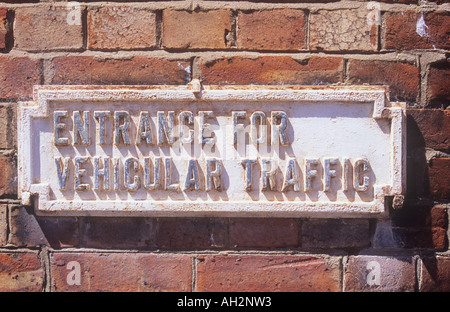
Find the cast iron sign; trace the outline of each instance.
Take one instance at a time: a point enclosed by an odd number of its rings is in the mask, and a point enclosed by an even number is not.
[[[33,204],[39,213],[63,215],[196,216],[251,216],[284,217],[289,216],[350,217],[384,214],[386,197],[403,194],[404,186],[404,112],[401,103],[390,103],[387,99],[387,90],[382,87],[343,87],[255,86],[212,87],[193,83],[187,86],[36,86],[33,101],[20,103],[18,122],[19,189],[23,204]]]

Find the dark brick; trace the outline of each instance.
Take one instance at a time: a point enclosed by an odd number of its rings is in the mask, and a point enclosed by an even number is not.
[[[265,219],[240,218],[230,220],[229,233],[230,246],[235,247],[263,247],[267,248],[286,247],[294,247],[299,245],[299,236],[298,221],[295,219]]]
[[[136,248],[141,249],[155,246],[155,231],[154,220],[149,218],[85,218],[83,224],[83,247],[102,248],[125,248],[132,249]]]
[[[324,249],[333,248],[362,248],[370,246],[369,227],[369,220],[345,219],[325,219],[323,220],[307,220],[302,223],[302,239],[301,246],[305,248],[320,248]]]
[[[161,248],[189,249],[218,248],[226,246],[226,235],[227,229],[226,222],[220,219],[196,218],[160,218],[158,222],[157,239],[157,246]]]

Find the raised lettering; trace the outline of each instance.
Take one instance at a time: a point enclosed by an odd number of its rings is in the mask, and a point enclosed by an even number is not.
[[[331,165],[335,165],[338,163],[338,159],[336,158],[325,158],[324,161],[324,169],[325,183],[324,190],[325,192],[329,192],[331,189],[331,178],[336,177],[336,173],[337,174],[335,169],[330,169]]]
[[[149,116],[148,112],[140,112],[139,121],[136,137],[136,143],[137,145],[141,144],[142,140],[144,140],[148,144],[153,144],[152,133],[151,127],[150,125]]]
[[[167,141],[168,144],[171,145],[174,143],[173,131],[174,125],[174,114],[173,110],[168,112],[168,116],[166,119],[165,115],[163,111],[158,111],[157,114],[157,144],[161,146],[164,144],[164,141]]]
[[[172,158],[170,157],[166,157],[164,161],[165,163],[165,190],[172,191],[179,191],[179,184],[177,183],[172,183],[171,180],[171,168]]]
[[[183,190],[185,190],[183,191],[195,189],[193,190],[199,190],[200,188],[199,176],[198,171],[197,163],[196,159],[190,159],[188,163],[186,178]]]
[[[282,190],[284,192],[288,190],[288,189],[291,185],[293,186],[293,190],[296,192],[300,191],[300,187],[298,183],[298,179],[297,168],[296,163],[294,158],[289,158],[287,161],[286,169],[284,177],[283,185]]]
[[[86,169],[81,168],[81,164],[85,163],[89,161],[89,157],[85,156],[78,156],[74,158],[75,162],[75,174],[74,176],[75,180],[74,187],[75,185],[75,190],[80,191],[86,191],[90,189],[90,188],[89,184],[85,184],[81,183],[81,178],[86,175]]]
[[[272,190],[272,191],[276,190],[276,180],[277,166],[276,161],[272,158],[263,158],[261,159],[262,165],[261,181],[262,183],[262,191],[265,191]]]
[[[128,112],[124,111],[116,111],[114,114],[114,144],[119,145],[122,140],[125,145],[130,145],[131,143],[129,138],[128,131],[127,133],[130,123],[130,116]],[[123,123],[121,123],[121,120],[123,120]]]
[[[110,117],[110,112],[108,111],[94,111],[94,118],[98,120],[97,133],[97,141],[99,145],[104,145],[105,143],[106,134],[105,121],[106,117]]]
[[[57,170],[57,173],[60,190],[66,190],[67,185],[67,181],[69,165],[70,158],[69,157],[65,157],[64,159],[64,163],[62,163],[62,158],[60,157],[55,157],[55,162]]]
[[[256,159],[244,159],[240,161],[245,167],[245,176],[244,174],[245,180],[245,190],[247,191],[251,191],[252,189],[252,167],[255,162],[256,164]]]
[[[69,143],[69,139],[60,137],[61,133],[61,131],[65,129],[66,128],[66,124],[60,122],[60,118],[64,117],[68,117],[68,112],[66,111],[54,111],[54,144],[57,145],[68,145]]]
[[[271,124],[272,128],[271,135],[271,143],[274,147],[275,146],[279,144],[282,146],[288,146],[289,142],[287,136],[286,131],[288,120],[287,114],[285,112],[281,111],[272,111],[271,114]]]
[[[129,157],[125,159],[124,168],[124,180],[126,189],[130,190],[131,191],[137,191],[140,185],[140,179],[136,172],[139,168],[139,163],[137,159],[133,157]],[[132,168],[134,172],[131,172]]]
[[[307,192],[312,191],[312,180],[316,177],[318,172],[317,171],[316,169],[312,169],[312,166],[315,166],[319,164],[319,160],[317,159],[306,159],[305,161],[306,165],[305,184],[305,191]]]
[[[189,111],[182,111],[179,115],[179,125],[180,129],[179,136],[182,143],[187,144],[192,143],[194,139],[194,131],[189,129],[190,128],[186,125],[192,125],[194,124],[194,120],[193,113]],[[189,135],[186,138],[184,131],[188,130]],[[187,119],[187,124],[186,122]]]
[[[217,191],[222,191],[221,176],[222,169],[222,165],[220,160],[216,158],[207,158],[206,163],[207,172],[206,177],[206,191],[216,190]]]
[[[109,166],[110,158],[108,157],[104,157],[103,162],[103,169],[99,169],[99,165],[101,157],[97,156],[95,157],[94,158],[94,185],[93,189],[95,190],[99,190],[100,188],[99,184],[100,180],[100,177],[103,177],[103,189],[105,190],[109,190]]]
[[[369,176],[366,174],[369,169],[369,163],[367,159],[359,159],[355,161],[354,168],[354,189],[359,192],[363,192],[368,190],[369,186]]]
[[[79,144],[88,145],[90,144],[90,140],[89,131],[90,125],[89,121],[90,117],[89,111],[84,111],[83,114],[83,118],[81,118],[80,112],[74,110],[73,115],[73,126],[74,144],[79,145]],[[79,138],[81,137],[81,142],[80,142]]]
[[[151,162],[150,157],[144,157],[144,187],[149,190],[155,190],[160,189],[161,183],[160,179],[161,157],[155,157],[154,161],[153,178],[153,182],[151,185],[150,178],[150,167]]]

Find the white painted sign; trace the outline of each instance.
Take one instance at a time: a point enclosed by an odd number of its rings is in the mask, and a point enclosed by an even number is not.
[[[34,204],[39,213],[63,215],[198,216],[256,216],[279,217],[295,216],[346,217],[377,215],[385,213],[385,197],[402,194],[404,187],[404,112],[401,104],[388,102],[385,87],[330,87],[270,86],[220,87],[192,85],[185,86],[145,86],[36,86],[33,102],[20,103],[18,122],[19,132],[19,188],[23,204]]]

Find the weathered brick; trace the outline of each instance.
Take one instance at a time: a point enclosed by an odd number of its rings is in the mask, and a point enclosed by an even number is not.
[[[427,104],[434,107],[440,107],[445,108],[450,105],[450,88],[448,87],[450,84],[450,60],[446,61],[434,63],[430,66],[428,77]]]
[[[48,245],[46,237],[37,221],[35,216],[32,212],[32,208],[28,208],[21,206],[15,205],[11,205],[9,214],[10,224],[10,243],[15,246],[20,247],[33,247],[41,245]]]
[[[16,112],[15,105],[11,104],[3,103],[0,106],[0,149],[11,149],[15,148],[16,144]]]
[[[431,198],[437,200],[450,200],[450,158],[437,158],[432,161],[428,169],[429,185]]]
[[[349,292],[413,292],[415,289],[415,260],[411,257],[364,256],[350,256],[344,272],[344,291]]]
[[[353,84],[360,84],[367,83],[373,85],[385,85],[389,86],[390,98],[393,101],[402,101],[415,102],[417,98],[420,87],[419,71],[418,67],[408,63],[385,61],[361,60],[353,59],[349,61],[348,68],[348,72],[349,82]]]
[[[206,218],[185,218],[181,219],[177,218],[160,218],[158,222],[157,241],[157,246],[161,248],[189,249],[210,248],[218,248],[226,246],[226,233],[227,229],[225,221],[219,219],[213,220]]]
[[[340,290],[339,264],[332,259],[311,256],[287,255],[208,255],[200,257],[197,266],[197,291],[220,292],[275,292],[279,291],[288,292],[324,292],[336,292]]]
[[[450,153],[450,110],[432,109],[407,109],[408,123],[408,129],[411,135],[408,135],[408,145],[411,149],[424,148],[428,148],[449,153]],[[412,130],[417,130],[413,135]]]
[[[122,49],[136,49],[153,48],[157,45],[156,32],[156,14],[148,9],[142,8],[137,8],[124,6],[118,7],[105,7],[92,9],[88,11],[88,47],[91,49],[107,50]]]
[[[366,9],[342,9],[340,10],[320,10],[310,15],[309,38],[311,50],[340,51],[376,51],[378,47],[378,25],[367,23],[367,15],[371,12]]]
[[[95,292],[102,291],[127,292],[150,291],[180,291],[184,292],[192,290],[192,262],[190,257],[186,255],[172,254],[121,253],[52,253],[50,260],[51,282],[51,291],[61,292],[73,292],[86,291]]]
[[[369,228],[369,224],[368,220],[338,219],[325,219],[323,220],[308,220],[303,222],[302,225],[301,246],[305,248],[361,248],[370,246]]]
[[[449,12],[439,11],[428,12],[410,11],[404,11],[400,12],[387,12],[385,15],[385,38],[384,49],[391,49],[403,50],[414,49],[446,49],[450,48],[450,34],[447,32],[450,27],[450,16]]]
[[[75,8],[69,5],[46,5],[44,6],[19,7],[15,10],[14,31],[14,44],[17,49],[29,51],[75,50],[79,50],[83,48],[83,35],[81,19],[81,15],[82,11],[81,7]]]
[[[42,78],[42,64],[40,60],[31,59],[26,57],[2,57],[0,59],[0,98],[7,99],[23,99],[31,97],[33,90],[33,86],[41,84]]]
[[[158,85],[163,84],[184,84],[190,81],[190,62],[182,60],[169,60],[157,58],[150,58],[143,56],[137,56],[127,59],[121,59],[103,58],[88,56],[69,56],[65,57],[55,57],[51,62],[52,72],[53,70],[52,84],[98,84],[125,85],[130,84],[141,85],[154,84]]]
[[[10,197],[17,194],[17,169],[16,158],[14,154],[10,153],[8,154],[0,154],[0,166],[1,170],[0,179],[0,197]]]
[[[237,40],[236,45],[238,49],[261,50],[298,50],[305,49],[305,23],[306,19],[304,11],[292,9],[279,9],[277,10],[249,11],[242,11],[238,13],[237,22]]]
[[[0,204],[0,247],[4,246],[7,244],[8,240],[8,214],[8,206],[5,204]]]
[[[36,253],[17,253],[10,252],[6,253],[0,253],[0,292],[39,292],[43,290],[44,272],[41,266],[39,258]]]
[[[422,259],[421,268],[420,266],[421,273],[421,277],[419,291],[424,292],[450,292],[450,258],[443,256],[436,256],[434,257],[426,257]]]
[[[83,224],[83,230],[82,234],[83,240],[83,247],[100,248],[136,248],[141,249],[155,246],[155,228],[153,220],[148,218],[85,218]]]
[[[230,47],[230,43],[226,38],[231,29],[230,9],[222,9],[216,10],[195,12],[167,9],[163,11],[162,24],[162,46],[169,49],[222,49]]]
[[[342,82],[343,76],[343,59],[339,57],[313,57],[303,60],[296,60],[288,56],[264,56],[256,58],[234,57],[209,61],[204,61],[201,66],[202,76],[204,84],[293,84],[316,85],[330,84]]]
[[[0,50],[6,48],[7,34],[8,33],[6,25],[7,25],[7,12],[8,12],[7,8],[0,7]]]
[[[239,248],[244,247],[268,248],[287,247],[294,247],[299,245],[299,232],[297,219],[269,219],[239,218],[230,220],[229,233],[230,246]]]
[[[75,247],[79,247],[80,243],[79,222],[77,217],[54,217],[45,216],[41,217],[36,217],[36,219],[42,232],[45,237],[46,241],[51,247],[55,249]],[[32,222],[34,223],[34,219]]]

